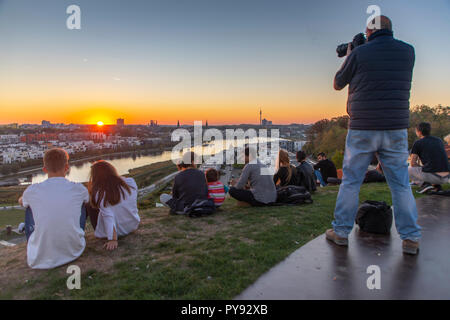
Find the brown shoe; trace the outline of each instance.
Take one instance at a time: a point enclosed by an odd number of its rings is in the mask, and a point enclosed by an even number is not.
[[[348,239],[346,238],[339,237],[334,231],[333,229],[328,229],[326,232],[326,239],[330,240],[331,241],[340,246],[348,246]]]
[[[411,241],[413,240],[405,239],[407,240],[403,240],[402,246],[403,250],[403,254],[404,253],[412,255],[416,255],[418,253],[419,249],[419,242]]]

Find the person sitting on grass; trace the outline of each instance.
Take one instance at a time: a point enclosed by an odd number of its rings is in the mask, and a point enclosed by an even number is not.
[[[411,180],[416,184],[420,186],[418,193],[424,193],[430,190],[437,191],[441,191],[441,184],[449,183],[450,175],[450,166],[444,146],[443,141],[439,138],[430,135],[431,133],[431,124],[423,122],[416,126],[416,134],[419,138],[413,145],[411,151],[411,164],[408,168],[408,172]],[[421,167],[419,163],[419,158],[422,165]]]
[[[299,164],[296,168],[298,180],[298,185],[306,188],[309,192],[313,192],[317,190],[316,183],[316,178],[314,174],[314,169],[306,160],[306,153],[302,151],[298,151],[296,154],[296,158]]]
[[[320,183],[322,187],[326,186],[328,182],[328,178],[338,178],[337,174],[337,170],[335,165],[331,160],[327,159],[326,153],[320,152],[317,157],[318,161],[318,163],[314,165],[315,173],[316,176]]]
[[[51,269],[68,263],[77,259],[83,253],[86,244],[84,231],[86,216],[84,204],[89,201],[89,192],[82,184],[69,181],[65,177],[69,170],[69,155],[64,149],[54,148],[45,152],[43,161],[44,165],[43,171],[48,174],[48,179],[40,183],[30,185],[24,192],[18,203],[26,208],[25,219],[25,232],[27,240],[27,264],[34,269]]]
[[[276,172],[272,179],[277,187],[281,187],[289,185],[297,185],[298,182],[296,168],[290,164],[289,154],[286,150],[280,149],[278,154],[278,158],[276,164]]]
[[[122,177],[118,174],[116,169],[108,162],[101,160],[96,162],[91,166],[90,179],[88,184],[88,188],[90,196],[90,205],[87,206],[87,214],[95,231],[95,237],[108,240],[103,247],[107,250],[115,250],[118,246],[118,237],[126,235],[134,231],[138,228],[140,221],[137,205],[137,196],[138,188],[134,179]]]
[[[169,194],[161,194],[160,199],[161,203],[171,209],[170,214],[184,214],[185,208],[189,207],[197,200],[201,201],[204,200],[208,200],[208,186],[203,172],[197,169],[195,162],[195,158],[196,156],[194,152],[188,152],[183,155],[181,162],[177,165],[179,172],[175,177],[171,195]]]
[[[232,186],[229,191],[230,196],[239,201],[245,202],[253,206],[262,206],[276,202],[277,196],[277,192],[272,176],[265,172],[268,168],[257,159],[255,155],[256,151],[247,147],[244,152],[245,156],[245,164],[238,182],[232,181]],[[250,187],[249,189],[244,189],[249,181]]]
[[[223,183],[219,181],[219,174],[217,170],[213,168],[209,168],[211,169],[206,170],[205,175],[207,181],[208,189],[208,198],[213,199],[216,207],[220,207],[223,203],[225,200],[226,193],[228,192],[228,187],[223,185]]]

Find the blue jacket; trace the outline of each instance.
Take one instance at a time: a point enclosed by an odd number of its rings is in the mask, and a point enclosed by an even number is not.
[[[349,84],[348,94],[347,111],[350,117],[349,128],[359,130],[386,130],[403,129],[409,127],[409,102],[411,85],[415,56],[414,48],[410,45],[401,41],[394,39],[392,31],[384,29],[375,32],[368,39],[367,43],[355,48],[347,58],[342,67],[336,74],[334,84],[335,89],[340,90]]]

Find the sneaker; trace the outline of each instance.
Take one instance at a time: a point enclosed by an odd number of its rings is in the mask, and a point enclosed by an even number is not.
[[[442,190],[442,186],[438,184],[434,184],[436,185],[433,185],[433,192],[438,192]]]
[[[418,253],[419,249],[419,242],[411,241],[413,240],[406,239],[405,241],[404,239],[402,245],[403,253],[412,255],[416,255]]]
[[[343,238],[338,236],[333,229],[328,229],[326,232],[326,239],[331,241],[340,246],[348,246],[348,240],[347,238]]]
[[[425,182],[416,192],[420,194],[422,194],[434,188],[432,185],[426,182]]]
[[[23,233],[25,230],[25,223],[23,222],[21,223],[20,223],[18,227],[18,231],[19,233]]]

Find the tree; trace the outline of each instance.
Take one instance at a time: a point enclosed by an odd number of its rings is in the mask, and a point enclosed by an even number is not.
[[[426,105],[420,105],[412,108],[410,115],[410,127],[408,130],[408,137],[409,147],[411,148],[414,142],[417,138],[415,131],[416,126],[421,122],[427,122],[431,124],[432,130],[431,134],[438,137],[442,139],[448,134],[450,133],[450,107],[448,106],[445,107],[441,105],[432,108]]]
[[[336,150],[333,155],[331,159],[332,161],[335,165],[337,169],[342,169],[343,163],[343,161],[344,155],[342,151]]]
[[[337,154],[343,154],[345,147],[345,142],[349,118],[348,116],[343,116],[330,119],[323,119],[313,124],[307,132],[307,137],[308,141],[302,149],[308,154],[316,154],[320,152],[324,152],[329,155],[336,155],[338,162],[341,162]],[[439,105],[435,107],[430,107],[426,105],[422,105],[411,108],[410,117],[410,127],[408,130],[408,140],[410,149],[416,139],[415,126],[421,122],[430,122],[432,129],[432,135],[436,136],[442,139],[450,132],[450,107]]]

